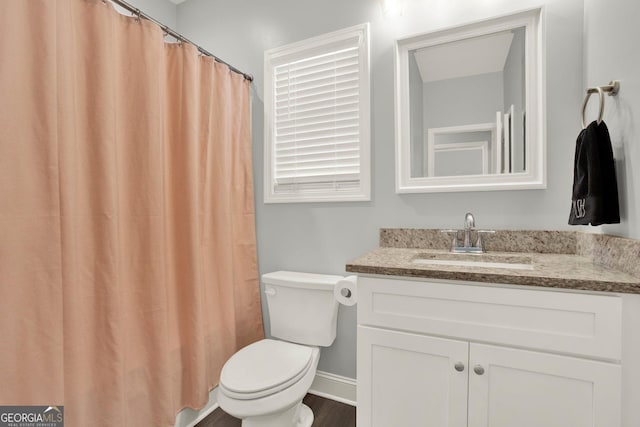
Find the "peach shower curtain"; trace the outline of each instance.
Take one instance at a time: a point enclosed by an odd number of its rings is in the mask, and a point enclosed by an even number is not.
[[[208,390],[217,384],[221,364],[240,347],[263,337],[257,275],[249,116],[249,82],[210,58],[199,56],[194,46],[164,43],[162,29],[147,21],[122,16],[100,0],[0,0],[0,405],[65,405],[65,426],[172,426],[176,412],[185,406],[200,407],[207,401]]]

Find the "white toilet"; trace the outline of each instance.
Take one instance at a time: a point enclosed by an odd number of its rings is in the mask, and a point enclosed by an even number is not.
[[[279,340],[265,339],[241,349],[226,362],[222,370],[219,384],[218,401],[224,411],[242,420],[242,427],[310,427],[314,418],[311,409],[301,402],[314,380],[320,353],[318,346],[329,346],[335,341],[338,305],[333,292],[335,286],[342,276],[279,271],[262,275],[271,326],[271,335]]]

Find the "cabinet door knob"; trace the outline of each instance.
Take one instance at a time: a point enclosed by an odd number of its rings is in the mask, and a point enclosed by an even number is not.
[[[474,368],[474,372],[478,375],[483,375],[485,371],[483,367],[480,365],[476,365]]]
[[[465,367],[465,365],[461,362],[457,362],[454,366],[456,371],[460,372],[464,371]]]

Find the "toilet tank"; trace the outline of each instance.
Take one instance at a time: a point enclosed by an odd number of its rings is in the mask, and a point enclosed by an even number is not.
[[[336,338],[338,304],[333,293],[333,289],[342,276],[282,271],[261,275],[267,303],[272,336],[290,342],[314,346],[330,346]]]

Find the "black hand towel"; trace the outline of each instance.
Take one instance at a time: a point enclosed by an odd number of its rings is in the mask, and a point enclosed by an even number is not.
[[[620,222],[617,184],[612,147],[608,129],[604,121],[599,124],[595,121],[581,131],[576,142],[572,204],[569,220],[570,225],[590,225],[612,224]]]

